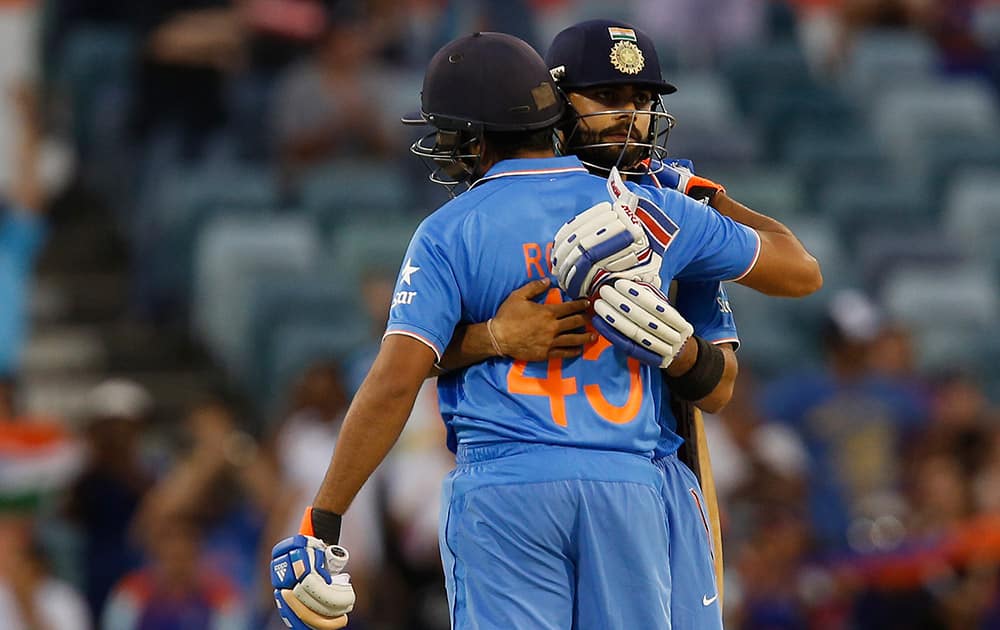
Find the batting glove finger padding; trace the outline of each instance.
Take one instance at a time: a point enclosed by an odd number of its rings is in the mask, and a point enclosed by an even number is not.
[[[272,551],[271,579],[279,614],[289,627],[298,630],[309,628],[323,630],[342,627],[340,619],[352,610],[355,602],[355,594],[348,574],[342,572],[349,558],[347,550],[337,545],[328,545],[316,538],[299,534],[279,542]]]
[[[693,328],[669,302],[667,298],[656,287],[627,279],[619,278],[600,287],[599,298],[594,304],[595,315],[594,325],[610,341],[631,356],[656,367],[667,367],[693,332]],[[604,333],[609,328],[615,332],[610,336]]]

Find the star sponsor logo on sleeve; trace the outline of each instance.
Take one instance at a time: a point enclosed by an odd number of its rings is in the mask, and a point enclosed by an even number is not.
[[[412,278],[421,268],[412,264],[412,259],[408,258],[405,262],[402,270],[400,273],[400,278],[398,288],[402,289],[402,285],[412,286]],[[394,308],[401,305],[407,305],[412,303],[417,294],[417,291],[403,290],[399,290],[394,294],[390,308]]]
[[[412,265],[412,259],[408,257],[400,274],[401,282],[409,286],[411,283],[412,276],[422,268]]]

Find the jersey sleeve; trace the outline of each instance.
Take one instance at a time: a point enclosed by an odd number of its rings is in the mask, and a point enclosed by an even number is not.
[[[682,230],[687,230],[687,241],[697,243],[697,248],[688,264],[677,274],[677,278],[707,281],[730,281],[739,280],[752,270],[759,256],[761,243],[757,232],[724,216],[710,207],[681,195],[674,195],[673,203],[679,204],[683,218]]]
[[[461,268],[461,247],[436,233],[433,225],[425,221],[414,235],[408,248],[398,277],[385,336],[399,334],[412,337],[428,345],[440,359],[461,317],[462,307],[461,291],[454,269]]]
[[[739,339],[736,324],[725,287],[719,282],[706,282],[682,281],[677,283],[677,290],[674,297],[675,307],[693,327],[695,334],[714,344],[733,343],[738,349]]]

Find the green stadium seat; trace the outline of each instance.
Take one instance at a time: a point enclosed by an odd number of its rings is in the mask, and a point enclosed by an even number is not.
[[[324,232],[329,232],[344,224],[361,219],[377,220],[381,218],[388,220],[401,215],[410,209],[410,193],[408,180],[393,162],[352,159],[345,159],[330,162],[311,170],[303,178],[300,186],[301,204],[308,215],[313,218]]]
[[[856,34],[849,54],[846,67],[842,74],[844,87],[860,104],[890,84],[897,84],[919,82],[931,78],[939,64],[939,57],[934,43],[925,35],[915,30],[891,29],[867,29]]]
[[[817,206],[822,215],[834,223],[836,233],[847,248],[853,248],[859,235],[879,230],[889,232],[902,226],[933,224],[935,211],[928,202],[928,196],[923,186],[914,182],[892,179],[859,179],[854,177],[832,179],[820,190]]]
[[[340,285],[333,275],[310,273],[260,277],[253,281],[248,306],[249,314],[239,351],[240,378],[250,391],[257,391],[268,385],[267,379],[271,376],[278,347],[275,341],[278,331],[293,324],[321,325],[357,331],[363,339],[369,334],[358,294]]]
[[[338,282],[354,287],[365,272],[371,270],[381,273],[389,272],[394,276],[402,264],[404,254],[418,223],[417,217],[405,217],[390,221],[374,222],[370,220],[360,220],[343,226],[332,234],[329,243],[330,258],[327,265],[336,275]]]
[[[992,336],[1000,310],[1000,300],[995,272],[989,265],[963,264],[943,267],[911,266],[898,268],[886,279],[881,295],[883,304],[890,315],[907,324],[913,329],[921,365],[928,369],[939,369],[959,365],[973,356],[982,340]]]
[[[776,94],[789,93],[816,85],[806,59],[801,49],[793,43],[785,43],[777,45],[731,50],[722,62],[721,71],[728,81],[733,95],[739,108],[745,113],[751,113],[754,100],[763,94]]]
[[[195,251],[195,287],[193,303],[193,327],[213,354],[233,373],[239,373],[240,345],[246,334],[250,312],[248,308],[255,283],[260,276],[285,277],[294,276],[315,268],[319,255],[320,241],[316,228],[308,219],[301,217],[228,217],[213,219],[199,236]]]
[[[1000,167],[993,169],[977,169],[959,174],[950,181],[944,207],[943,221],[946,232],[957,241],[962,243],[970,251],[984,258],[1000,261]]]
[[[966,137],[993,138],[1000,137],[1000,113],[997,108],[996,96],[990,85],[983,80],[966,78],[891,85],[875,102],[871,114],[871,124],[881,144],[898,163],[918,168],[923,166],[922,158],[931,147],[925,146],[927,139],[948,134],[960,134]]]

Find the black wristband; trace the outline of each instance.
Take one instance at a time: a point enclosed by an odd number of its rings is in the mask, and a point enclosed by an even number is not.
[[[322,540],[326,543],[332,545],[338,544],[341,531],[342,516],[338,514],[318,508],[314,507],[311,510],[311,523],[314,536]]]
[[[725,356],[721,349],[700,337],[692,336],[698,347],[698,354],[695,362],[689,370],[680,376],[672,377],[663,372],[664,381],[672,393],[681,399],[693,402],[703,399],[717,387],[723,377],[725,366]]]

